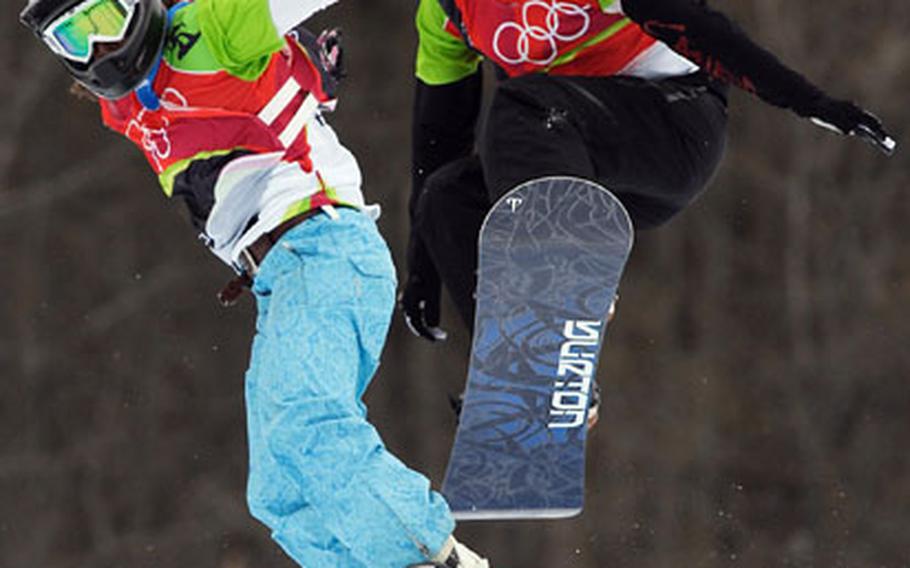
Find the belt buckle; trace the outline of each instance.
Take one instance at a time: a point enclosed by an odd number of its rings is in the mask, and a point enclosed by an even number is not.
[[[258,272],[259,266],[248,247],[241,250],[239,258],[241,265],[250,277],[255,276]]]

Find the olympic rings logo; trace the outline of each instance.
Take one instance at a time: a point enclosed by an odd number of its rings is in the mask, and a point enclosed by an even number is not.
[[[506,63],[514,65],[529,63],[546,67],[558,57],[558,42],[572,42],[584,36],[590,30],[591,18],[585,8],[571,2],[554,0],[533,0],[523,4],[521,24],[514,22],[506,22],[500,25],[494,33],[493,46],[496,56]],[[511,36],[516,35],[514,48],[507,53]],[[536,22],[531,19],[537,14]]]
[[[132,119],[128,125],[126,131],[126,135],[131,139],[139,143],[153,161],[158,169],[162,169],[162,160],[166,160],[171,156],[172,150],[172,145],[167,130],[170,121],[165,118],[161,128],[154,128],[149,126],[144,123],[142,114],[144,109],[137,119]]]
[[[171,157],[173,147],[168,131],[171,122],[166,116],[151,122],[146,119],[146,109],[144,109],[128,123],[125,133],[130,139],[139,143],[153,161],[158,169],[162,169],[162,161]],[[189,107],[188,99],[178,89],[168,87],[161,96],[162,105],[171,110]]]

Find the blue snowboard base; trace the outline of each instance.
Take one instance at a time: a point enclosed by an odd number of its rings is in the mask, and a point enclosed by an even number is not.
[[[468,380],[461,415],[442,490],[457,520],[486,520],[562,518],[578,515],[583,508],[586,423],[588,407],[609,312],[632,244],[633,232],[627,212],[615,196],[597,184],[576,178],[554,177],[531,181],[510,191],[489,212],[480,235],[476,318]]]

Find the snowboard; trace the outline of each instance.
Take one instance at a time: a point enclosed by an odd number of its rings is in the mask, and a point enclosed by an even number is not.
[[[480,234],[476,314],[469,373],[459,422],[442,490],[457,520],[498,520],[572,517],[583,508],[586,425],[587,411],[609,314],[633,240],[633,231],[627,211],[613,194],[598,184],[571,177],[550,177],[531,181],[510,191],[497,202],[487,216]]]

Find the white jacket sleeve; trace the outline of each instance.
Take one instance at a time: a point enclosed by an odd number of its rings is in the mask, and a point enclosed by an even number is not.
[[[284,35],[297,25],[303,22],[317,12],[337,2],[337,0],[268,0],[272,18],[276,28],[280,35]]]

